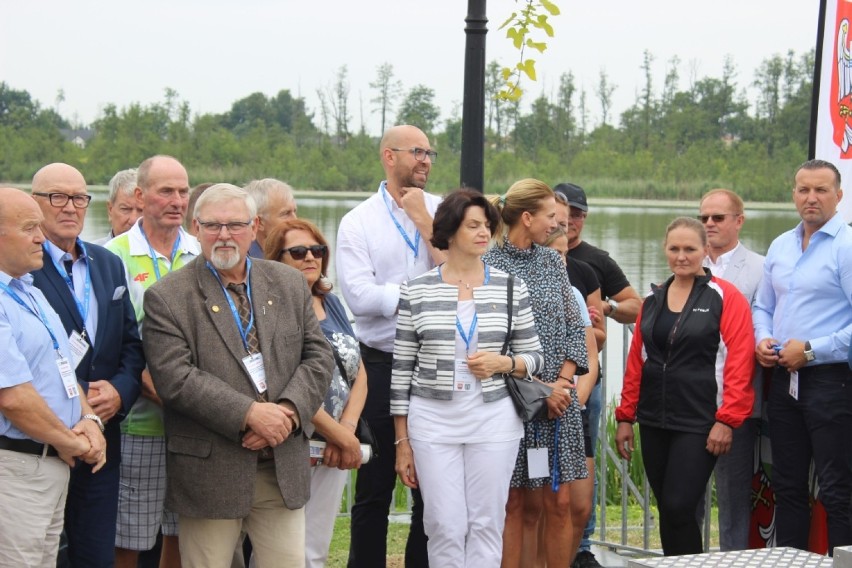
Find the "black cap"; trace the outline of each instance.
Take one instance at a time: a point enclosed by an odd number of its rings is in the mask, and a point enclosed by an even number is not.
[[[588,213],[588,207],[586,195],[583,189],[577,185],[570,183],[561,183],[553,187],[554,191],[565,197],[569,205]]]

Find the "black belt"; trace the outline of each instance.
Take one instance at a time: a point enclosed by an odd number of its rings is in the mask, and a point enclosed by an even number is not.
[[[367,345],[362,342],[359,343],[362,352],[365,356],[376,360],[388,362],[392,362],[393,357],[393,353],[385,352],[371,347]]]
[[[45,444],[39,443],[29,439],[15,439],[4,436],[0,436],[0,449],[35,455],[44,455],[54,457],[59,455],[56,448]],[[43,452],[47,446],[47,453]]]

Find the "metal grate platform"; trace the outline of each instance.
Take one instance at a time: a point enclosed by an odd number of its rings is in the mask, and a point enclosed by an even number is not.
[[[627,568],[776,568],[831,568],[833,564],[832,558],[792,548],[784,547],[739,551],[707,553],[703,554],[628,560]]]

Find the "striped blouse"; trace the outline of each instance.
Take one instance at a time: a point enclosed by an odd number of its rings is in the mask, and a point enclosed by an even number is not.
[[[407,415],[411,395],[441,400],[452,400],[455,360],[458,287],[442,282],[438,267],[403,284],[401,288],[393,361],[390,410],[392,415]],[[490,276],[482,286],[473,289],[478,325],[478,351],[501,352],[508,326],[507,313],[507,293],[508,273],[489,267]],[[510,355],[523,356],[531,376],[539,374],[544,365],[544,359],[534,323],[527,288],[522,280],[515,278],[514,283],[512,315],[512,333],[509,345]],[[481,381],[484,402],[491,402],[508,396],[503,376],[498,374]]]

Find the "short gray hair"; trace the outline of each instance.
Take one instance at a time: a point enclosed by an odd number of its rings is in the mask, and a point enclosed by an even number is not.
[[[265,178],[258,180],[252,180],[244,186],[244,190],[253,197],[260,215],[265,215],[268,209],[269,195],[273,193],[279,193],[287,200],[294,201],[293,190],[290,185],[282,181],[272,178]]]
[[[116,173],[111,179],[109,183],[109,195],[108,199],[110,204],[114,204],[117,197],[120,192],[127,196],[133,196],[137,183],[137,171],[134,167],[129,169],[123,170]]]
[[[206,189],[196,201],[193,213],[193,217],[197,218],[197,213],[207,205],[219,203],[230,200],[235,199],[244,201],[249,211],[250,219],[253,220],[257,214],[257,207],[255,201],[250,194],[240,187],[231,184],[223,183],[218,183]]]

